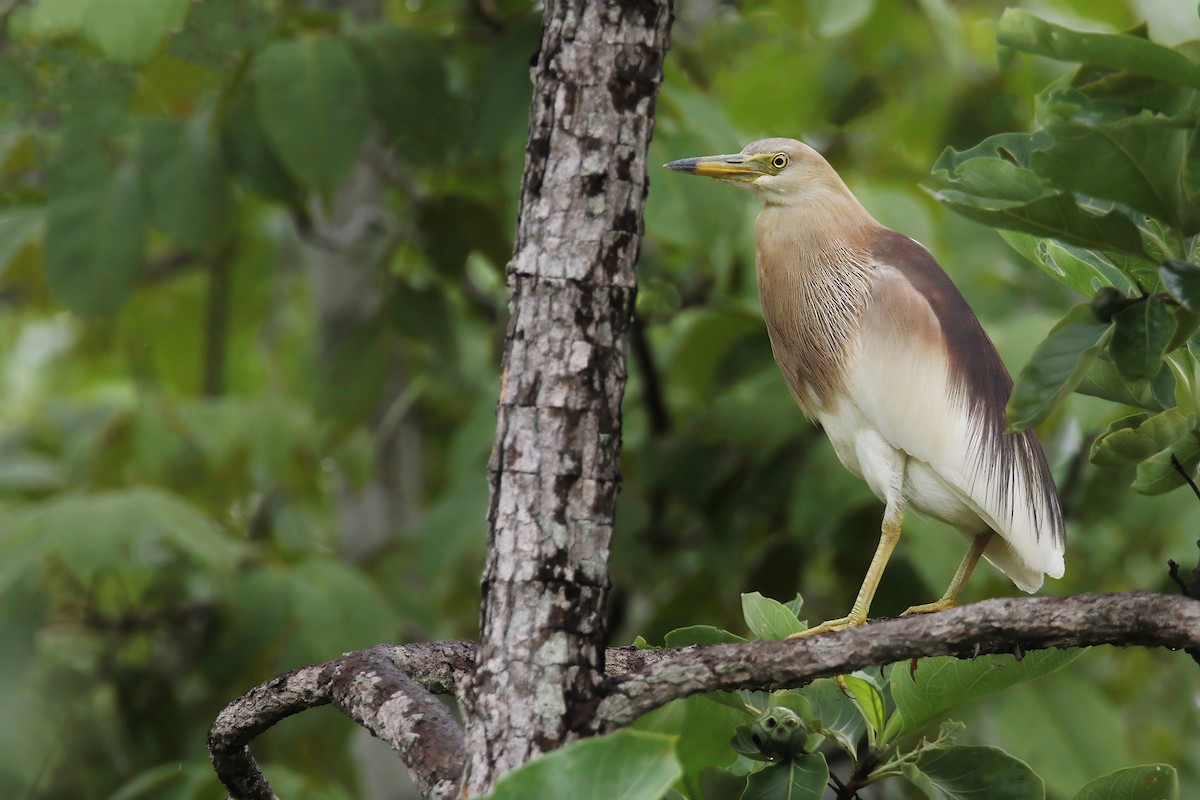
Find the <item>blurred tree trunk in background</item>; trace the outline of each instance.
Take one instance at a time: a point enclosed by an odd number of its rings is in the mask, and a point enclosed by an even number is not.
[[[636,291],[636,267],[647,187],[646,158],[671,17],[670,0],[645,0],[615,4],[562,0],[545,4],[541,46],[534,71],[535,83],[514,255],[507,272],[510,306],[496,434],[491,462],[490,536],[483,592],[481,644],[476,670],[462,694],[466,702],[467,791],[471,796],[487,793],[499,776],[594,729],[598,685],[603,675],[609,549],[620,477],[621,407],[626,381],[626,347]]]
[[[399,223],[386,200],[386,177],[380,173],[380,164],[389,157],[383,135],[377,127],[367,135],[360,158],[329,203],[313,202],[311,226],[302,228],[317,323],[318,360],[364,336],[377,335],[385,301],[388,264],[396,249]],[[366,484],[360,485],[343,475],[337,475],[339,551],[351,561],[362,562],[388,544],[399,531],[415,530],[421,487],[421,434],[410,414],[393,412],[409,384],[401,357],[393,348],[387,353],[387,376],[368,423],[373,435],[375,468]],[[360,729],[354,733],[362,784],[369,800],[398,800],[418,797],[406,772],[391,750]],[[306,0],[312,10],[347,11],[362,23],[379,20],[382,11],[378,0]]]

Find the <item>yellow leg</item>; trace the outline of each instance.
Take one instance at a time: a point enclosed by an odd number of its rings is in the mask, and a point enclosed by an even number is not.
[[[992,536],[994,531],[989,531],[976,535],[969,549],[960,564],[949,586],[941,599],[933,602],[910,607],[901,616],[941,611],[954,607],[958,597],[973,571]]]
[[[869,609],[887,564],[901,535],[904,505],[900,488],[896,487],[888,501],[881,530],[881,536],[877,548],[849,615],[837,619],[829,620],[807,630],[793,635],[788,638],[800,638],[861,625],[867,621]]]

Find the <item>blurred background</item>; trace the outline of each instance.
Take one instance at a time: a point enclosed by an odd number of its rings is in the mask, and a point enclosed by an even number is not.
[[[540,9],[515,0],[44,0],[0,3],[0,720],[0,796],[7,798],[223,798],[204,749],[206,729],[225,703],[274,673],[381,642],[476,637],[487,478],[505,316],[504,267],[511,251]],[[814,621],[848,609],[877,539],[881,507],[795,407],[772,361],[753,282],[753,201],[737,191],[652,168],[624,425],[623,481],[612,562],[611,643],[657,640],[674,627],[704,622],[742,632],[739,592],[757,591],[785,601],[800,592]],[[988,0],[680,0],[658,108],[651,162],[733,151],[761,136],[800,137],[821,150],[878,219],[928,245],[960,287],[1014,372],[1075,298],[986,229],[942,210],[920,187],[944,146],[969,147],[994,132],[1030,129],[1033,96],[1065,66],[996,52],[994,23],[1007,4]],[[968,742],[997,743],[1032,764],[1057,799],[1118,766],[1162,761],[1179,768],[1184,798],[1200,793],[1200,679],[1184,654],[1102,649],[1049,678],[964,710]],[[1068,512],[1067,575],[1045,594],[1142,589],[1172,592],[1165,559],[1196,563],[1200,502],[1184,491],[1149,499],[1127,489],[1133,475],[1098,470],[1085,459],[1089,443],[1123,409],[1077,395],[1040,430]],[[254,745],[281,797],[398,799],[398,761],[328,707],[285,721]],[[872,612],[884,616],[940,595],[964,549],[956,532],[911,516]],[[1117,32],[1143,21],[1163,44],[1200,37],[1196,6],[1176,0],[1049,0],[1016,4],[1070,27]],[[997,571],[981,567],[963,601],[1017,593]]]

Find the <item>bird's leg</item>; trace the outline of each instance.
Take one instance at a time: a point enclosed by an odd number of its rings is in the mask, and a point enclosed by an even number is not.
[[[973,571],[984,551],[994,532],[990,530],[976,535],[969,549],[961,561],[951,582],[945,593],[939,600],[929,603],[913,606],[904,611],[901,616],[941,611],[954,607],[958,597]]]
[[[827,621],[791,636],[788,638],[799,638],[861,625],[867,621],[869,609],[887,564],[900,537],[904,512],[904,502],[901,486],[896,486],[889,492],[878,546],[850,613],[845,617]]]

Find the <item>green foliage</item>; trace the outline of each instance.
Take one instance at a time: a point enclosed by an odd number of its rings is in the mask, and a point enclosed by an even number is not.
[[[502,777],[489,797],[493,800],[554,800],[565,797],[598,800],[617,797],[632,800],[658,800],[680,773],[674,757],[670,738],[633,730],[623,730],[604,736],[584,740],[554,752],[521,767]]]
[[[1084,786],[1075,796],[1074,800],[1172,800],[1179,797],[1179,790],[1176,771],[1170,766],[1158,764],[1126,768],[1102,776]]]
[[[1040,128],[1032,134],[999,134],[964,152],[946,150],[933,171],[942,188],[934,196],[970,217],[1010,231],[1005,240],[1077,292],[1094,297],[1090,306],[1078,305],[1052,330],[1020,374],[1007,410],[1011,427],[1018,431],[1040,423],[1075,390],[1154,411],[1178,407],[1168,427],[1154,421],[1144,432],[1134,424],[1111,432],[1127,443],[1139,436],[1136,447],[1104,446],[1102,437],[1092,450],[1094,464],[1137,467],[1132,489],[1156,495],[1185,483],[1180,471],[1196,472],[1200,398],[1196,360],[1187,344],[1195,329],[1196,237],[1200,230],[1200,191],[1192,155],[1200,132],[1200,63],[1191,45],[1169,48],[1150,41],[1144,27],[1122,34],[1081,33],[1048,23],[1026,12],[1010,8],[996,27],[999,44],[1024,52],[1081,64],[1071,75],[1055,81],[1037,96],[1035,116]],[[1035,222],[1033,209],[1047,212]]]

